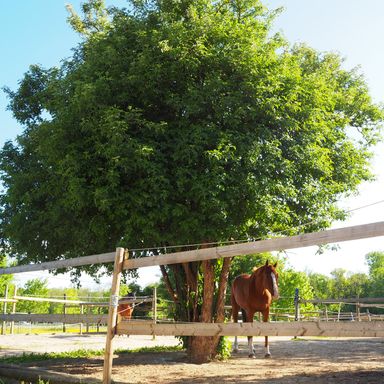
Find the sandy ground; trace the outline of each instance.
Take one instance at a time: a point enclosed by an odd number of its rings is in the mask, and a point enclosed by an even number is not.
[[[29,334],[27,335],[18,334],[14,335],[0,335],[0,356],[19,355],[23,353],[36,353],[55,352],[72,351],[82,349],[99,350],[105,348],[106,337],[105,334],[88,334],[84,335],[74,334],[43,334],[39,335]],[[116,336],[113,341],[114,349],[133,349],[141,347],[164,346],[169,346],[178,345],[178,340],[173,337],[157,337],[154,341],[151,336]]]
[[[289,338],[276,337],[270,339],[272,359],[263,358],[263,338],[255,338],[257,358],[252,360],[247,357],[246,338],[240,340],[240,352],[226,361],[197,365],[188,363],[184,352],[122,354],[114,357],[112,378],[116,384],[141,383],[171,384],[234,383],[277,383],[282,384],[305,383],[362,383],[366,384],[377,383],[384,383],[384,338],[346,338],[340,339],[322,338],[301,338],[295,341]],[[103,348],[105,340],[103,335],[91,336],[47,335],[43,336],[17,335],[15,336],[0,336],[0,350],[1,354],[28,351],[43,352],[84,348],[89,349]],[[64,372],[83,379],[83,383],[92,382],[101,382],[103,358],[55,361],[46,361],[33,365],[57,372]],[[178,345],[177,339],[170,337],[157,337],[155,341],[149,336],[132,336],[128,337],[115,337],[114,348],[136,348],[140,346],[167,345]]]

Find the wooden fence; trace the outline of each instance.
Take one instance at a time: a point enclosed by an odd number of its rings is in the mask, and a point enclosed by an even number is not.
[[[0,315],[0,320],[8,322],[19,322],[42,323],[54,323],[73,324],[84,323],[103,324],[107,324],[107,315],[103,314],[24,314],[16,313],[14,314],[6,314]]]
[[[6,334],[6,324],[10,322],[11,326],[10,333],[14,334],[14,322],[43,323],[53,323],[72,324],[80,324],[80,334],[83,334],[83,324],[87,324],[87,331],[90,324],[97,324],[97,331],[100,325],[107,325],[108,316],[105,314],[94,314],[84,313],[84,307],[109,307],[109,302],[104,302],[88,301],[65,299],[34,297],[14,295],[10,298],[1,298],[0,303],[13,303],[12,313],[6,313],[6,308],[0,316],[0,322],[2,322],[2,327],[1,334]],[[57,304],[63,304],[63,314],[43,314],[21,313],[16,313],[16,304],[21,301],[38,302],[43,302]],[[152,311],[155,313],[157,312],[157,300],[153,297],[145,296],[147,297],[138,297],[126,298],[119,300],[119,304],[127,303],[134,305],[145,303],[150,303]],[[79,307],[80,314],[69,314],[65,312],[67,307]]]
[[[116,333],[120,335],[124,334],[147,335],[164,335],[187,336],[293,336],[320,336],[343,337],[384,337],[384,322],[341,322],[337,323],[323,322],[311,322],[307,321],[303,322],[251,323],[182,323],[160,324],[148,322],[122,321],[117,324]]]
[[[108,326],[104,361],[103,384],[111,384],[111,378],[113,355],[112,341],[115,334],[146,334],[189,335],[204,335],[208,336],[219,335],[283,335],[295,336],[299,335],[314,336],[367,336],[384,337],[383,325],[379,322],[359,323],[335,323],[303,322],[259,324],[203,323],[177,324],[163,324],[136,322],[118,322],[117,311],[121,274],[123,270],[157,265],[163,265],[247,255],[251,254],[304,247],[380,236],[384,236],[384,222],[368,224],[305,234],[297,236],[278,238],[240,244],[174,253],[135,259],[123,258],[128,253],[122,248],[118,248],[115,253],[110,253],[24,266],[11,267],[0,269],[0,274],[8,274],[42,270],[48,270],[100,263],[114,262],[114,267],[108,317]]]
[[[133,269],[158,265],[164,265],[187,262],[222,258],[236,256],[243,256],[252,254],[305,247],[375,237],[384,236],[384,222],[379,222],[368,224],[337,229],[327,230],[288,237],[275,238],[240,244],[194,250],[133,259],[128,259],[123,262],[122,269]],[[45,270],[49,270],[102,263],[107,263],[115,261],[116,254],[112,252],[103,254],[68,259],[29,265],[24,265],[0,269],[0,275]]]

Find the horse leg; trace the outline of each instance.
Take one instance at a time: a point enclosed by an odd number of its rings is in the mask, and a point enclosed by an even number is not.
[[[251,358],[255,358],[255,350],[253,346],[253,336],[248,336],[248,340],[249,356]],[[253,321],[253,319],[254,313],[253,313],[249,311],[243,311],[243,318],[244,318],[246,322],[252,323]]]
[[[271,356],[270,350],[269,349],[268,336],[265,336],[265,358],[270,358]],[[263,322],[268,322],[269,316],[269,307],[266,311],[262,312],[263,318]]]
[[[253,336],[248,336],[248,340],[249,356],[251,358],[255,358],[255,350],[253,346]]]
[[[232,312],[232,316],[234,323],[238,323],[238,313],[240,308],[232,294],[231,298]],[[236,353],[240,352],[239,351],[238,344],[238,340],[237,336],[235,336],[233,348],[233,352]]]

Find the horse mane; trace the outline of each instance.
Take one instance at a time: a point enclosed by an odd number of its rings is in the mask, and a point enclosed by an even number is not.
[[[253,267],[252,272],[252,274],[251,275],[256,277],[258,275],[262,272],[264,271],[265,267],[265,265],[264,265],[260,267]]]
[[[257,292],[256,288],[257,282],[256,282],[260,277],[260,276],[264,270],[265,265],[264,267],[264,265],[260,267],[254,267],[250,276],[249,293],[250,297],[256,297],[260,295],[261,293],[262,292]]]

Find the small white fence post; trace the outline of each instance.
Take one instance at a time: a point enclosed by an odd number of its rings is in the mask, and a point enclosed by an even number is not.
[[[12,305],[12,312],[10,313],[15,314],[16,312],[16,303],[17,305],[15,298],[17,294],[17,287],[15,284],[14,291],[14,300],[15,300]],[[15,323],[13,320],[11,323],[10,333],[13,335],[14,333],[14,327]]]
[[[156,324],[157,320],[157,287],[155,286],[153,290],[153,298],[152,305],[153,319],[153,323]],[[155,340],[156,338],[156,336],[154,332],[152,339]]]
[[[6,285],[5,290],[5,299],[3,303],[3,314],[5,315],[7,312],[7,308],[8,290],[9,289],[8,285]],[[2,329],[1,334],[4,335],[6,334],[6,325],[7,325],[6,321],[3,321],[2,324]]]

